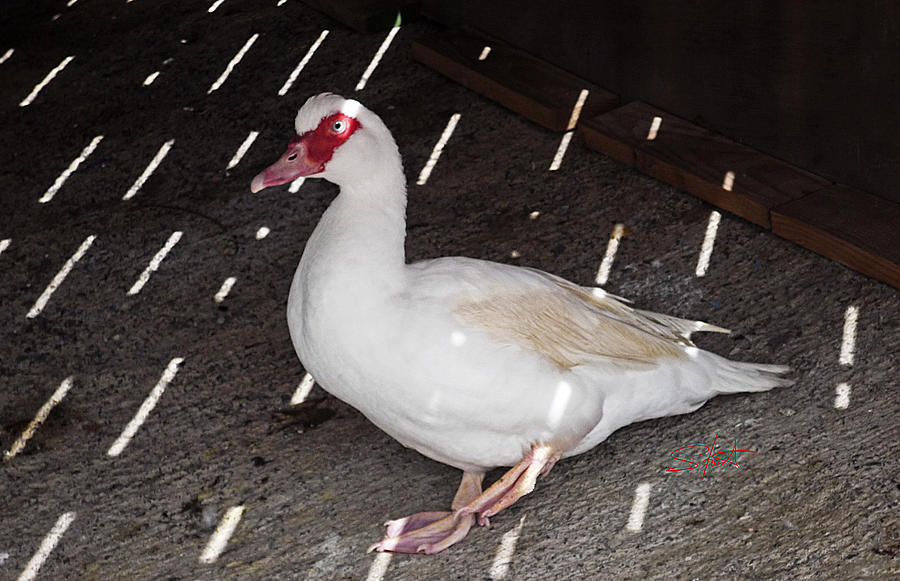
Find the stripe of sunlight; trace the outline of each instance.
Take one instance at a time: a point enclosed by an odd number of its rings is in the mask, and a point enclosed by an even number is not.
[[[452,135],[461,117],[460,113],[454,113],[451,117],[434,148],[426,164],[421,171],[417,180],[417,185],[425,185],[444,148]]]

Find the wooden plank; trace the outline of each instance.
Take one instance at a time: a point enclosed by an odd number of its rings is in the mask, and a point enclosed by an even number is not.
[[[641,102],[633,102],[594,118],[587,119],[581,124],[580,131],[588,145],[624,163],[766,228],[770,227],[769,213],[771,208],[828,186],[831,182],[784,162],[737,143]],[[653,121],[657,116],[661,122],[654,138],[648,139]]]
[[[773,232],[783,237],[867,275],[900,289],[900,205],[865,192],[841,185],[836,185],[816,192],[803,198],[780,205],[772,211]]]
[[[466,32],[453,31],[441,33],[418,39],[412,43],[412,53],[415,59],[468,88],[497,102],[528,119],[552,130],[565,131],[574,106],[583,88],[591,91],[581,113],[582,119],[610,110],[618,104],[617,96],[577,77],[507,45]],[[478,59],[485,46],[491,46],[490,54],[483,60]]]

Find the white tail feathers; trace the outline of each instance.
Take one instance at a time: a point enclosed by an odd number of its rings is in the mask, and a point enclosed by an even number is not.
[[[717,381],[714,385],[717,392],[721,394],[728,393],[764,391],[777,387],[783,387],[792,385],[794,380],[782,376],[790,371],[790,367],[782,365],[762,364],[743,362],[736,362],[721,358],[717,366]]]

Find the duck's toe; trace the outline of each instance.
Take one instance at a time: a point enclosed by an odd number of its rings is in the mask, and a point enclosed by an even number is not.
[[[458,512],[431,512],[419,513],[400,519],[388,521],[385,538],[369,547],[368,551],[434,554],[456,543],[464,538],[475,521],[475,515]],[[444,515],[434,520],[428,520],[439,515]]]

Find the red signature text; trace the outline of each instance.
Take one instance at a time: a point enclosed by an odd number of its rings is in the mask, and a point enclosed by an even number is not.
[[[737,462],[737,453],[755,453],[755,451],[749,450],[737,450],[737,439],[734,440],[732,449],[727,449],[714,453],[718,433],[717,432],[712,445],[698,444],[684,446],[677,449],[670,453],[671,458],[691,465],[684,467],[675,467],[667,468],[665,472],[675,472],[687,470],[692,470],[703,463],[703,473],[702,478],[705,478],[706,473],[709,466],[728,465],[732,465],[736,468],[740,468]],[[687,449],[702,449],[703,451],[698,454],[693,455],[693,460],[689,460],[675,454]],[[706,455],[705,459],[699,460],[702,454]]]

